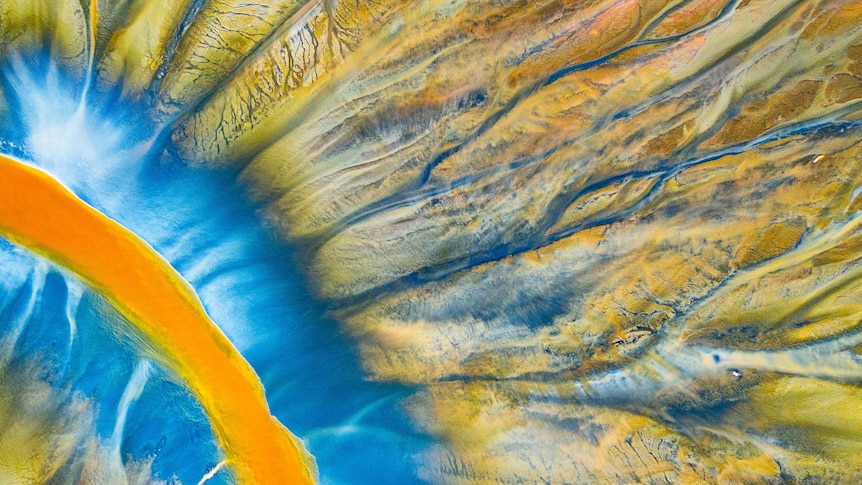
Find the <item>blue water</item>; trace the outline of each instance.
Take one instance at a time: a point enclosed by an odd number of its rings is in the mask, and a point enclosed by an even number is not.
[[[137,109],[106,98],[94,98],[81,105],[78,86],[48,67],[34,70],[31,62],[26,69],[18,65],[4,68],[6,87],[16,93],[18,105],[31,107],[15,130],[0,130],[5,151],[45,168],[89,203],[139,235],[164,256],[194,287],[208,312],[255,369],[264,384],[272,412],[294,433],[303,439],[318,463],[322,484],[401,484],[418,482],[414,457],[430,444],[430,439],[415,431],[399,406],[412,390],[365,380],[353,346],[309,293],[294,253],[263,225],[232,174],[181,165],[162,149],[155,129],[142,121]],[[155,455],[153,470],[162,478],[177,477],[185,483],[195,483],[221,459],[200,406],[173,376],[153,364],[131,379],[142,358],[133,338],[118,330],[124,327],[120,317],[92,292],[86,290],[77,309],[75,342],[69,346],[71,328],[66,315],[67,285],[81,285],[51,266],[42,284],[37,309],[30,313],[25,333],[15,347],[27,355],[50,348],[56,358],[57,386],[67,382],[99,403],[97,429],[105,441],[114,435],[124,396],[141,395],[128,404],[120,451],[125,460]],[[0,249],[5,258],[0,266],[1,301],[29,283],[18,281],[44,263],[5,243]],[[229,483],[230,477],[222,471],[207,483]],[[13,320],[1,313],[0,328],[7,328]],[[139,390],[130,381],[144,384]]]

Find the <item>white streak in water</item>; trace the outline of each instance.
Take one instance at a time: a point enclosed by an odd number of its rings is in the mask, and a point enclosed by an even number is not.
[[[78,194],[94,194],[100,191],[90,189],[116,181],[113,175],[124,168],[128,173],[128,161],[122,149],[123,144],[128,138],[128,129],[101,117],[87,109],[85,101],[86,94],[78,92],[74,85],[62,77],[53,63],[49,65],[46,74],[35,73],[21,58],[11,57],[7,74],[8,83],[21,105],[28,108],[19,113],[29,135],[24,144],[26,155],[35,164],[49,172]],[[122,192],[123,187],[115,187],[113,193]]]
[[[222,459],[222,461],[218,463],[215,467],[208,471],[200,480],[197,485],[203,485],[212,478],[226,465],[226,461]]]
[[[73,343],[77,337],[77,316],[78,308],[84,292],[84,288],[82,284],[70,278],[66,278],[65,281],[67,288],[67,295],[65,312],[69,327],[68,356],[71,361]]]
[[[140,396],[147,382],[152,365],[149,360],[141,360],[137,364],[125,388],[118,405],[117,416],[111,439],[115,456],[119,456],[121,444],[128,412],[130,407]]]
[[[321,439],[334,437],[338,438],[347,436],[351,434],[364,432],[373,433],[387,433],[390,431],[380,428],[362,424],[363,419],[374,410],[380,408],[388,402],[392,400],[396,396],[387,396],[371,403],[361,409],[352,415],[341,424],[336,426],[332,426],[318,429],[306,434],[303,439],[310,445],[317,440]]]
[[[28,322],[32,316],[36,306],[40,300],[48,271],[48,264],[44,261],[36,259],[29,282],[30,286],[30,294],[25,307],[14,319],[11,324],[11,328],[6,332],[2,340],[0,340],[0,367],[5,367],[13,355],[15,347]]]

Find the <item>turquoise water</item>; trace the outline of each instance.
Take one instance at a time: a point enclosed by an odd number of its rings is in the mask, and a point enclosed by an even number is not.
[[[415,458],[431,441],[413,428],[399,407],[410,389],[365,381],[352,345],[309,294],[294,254],[265,227],[232,174],[182,166],[161,149],[158,131],[144,123],[133,108],[105,98],[82,101],[75,86],[47,67],[35,74],[18,63],[6,69],[6,85],[13,85],[22,118],[15,129],[3,131],[3,150],[46,169],[86,201],[139,235],[161,253],[192,284],[210,315],[260,375],[273,414],[304,441],[317,461],[322,483],[417,483]],[[145,357],[146,351],[122,330],[125,323],[101,298],[61,270],[5,242],[1,245],[0,328],[6,336],[19,324],[24,329],[13,349],[20,359],[39,358],[48,364],[53,387],[69,387],[96,402],[95,431],[107,447],[117,445],[124,463],[153,457],[152,471],[164,480],[174,476],[184,483],[196,483],[221,460],[201,407],[169,373]],[[221,471],[206,483],[229,483],[230,477]],[[60,476],[74,477],[78,465],[68,464]]]

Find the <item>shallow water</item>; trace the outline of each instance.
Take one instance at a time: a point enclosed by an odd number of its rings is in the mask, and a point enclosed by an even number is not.
[[[199,170],[174,162],[169,156],[140,148],[149,143],[151,126],[134,124],[134,117],[117,116],[129,107],[90,100],[96,108],[80,104],[66,91],[44,92],[41,86],[68,86],[53,69],[37,74],[15,65],[13,82],[34,119],[30,132],[49,132],[44,137],[6,138],[15,155],[50,171],[77,195],[148,242],[193,286],[207,311],[255,369],[265,387],[272,414],[304,441],[318,463],[322,483],[402,483],[416,480],[414,457],[431,441],[412,426],[399,405],[409,388],[369,382],[361,370],[354,347],[310,296],[291,253],[260,220],[231,173]],[[4,308],[5,336],[21,332],[10,352],[25,359],[41,356],[54,387],[71,389],[93,402],[95,436],[108,448],[116,446],[124,462],[152,459],[152,474],[165,480],[175,476],[184,483],[195,483],[221,461],[203,409],[171,372],[148,360],[148,348],[130,336],[122,317],[69,273],[5,242],[3,270],[4,294],[11,300]],[[208,483],[229,480],[226,470],[216,474]],[[116,118],[128,120],[121,125],[113,124]],[[72,460],[66,467],[81,467]]]

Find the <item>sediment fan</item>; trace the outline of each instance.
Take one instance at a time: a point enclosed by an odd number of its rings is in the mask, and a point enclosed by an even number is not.
[[[8,0],[0,9],[0,482],[367,483],[854,483],[862,479],[862,331],[862,153],[862,3],[848,0],[534,1],[290,1]]]

